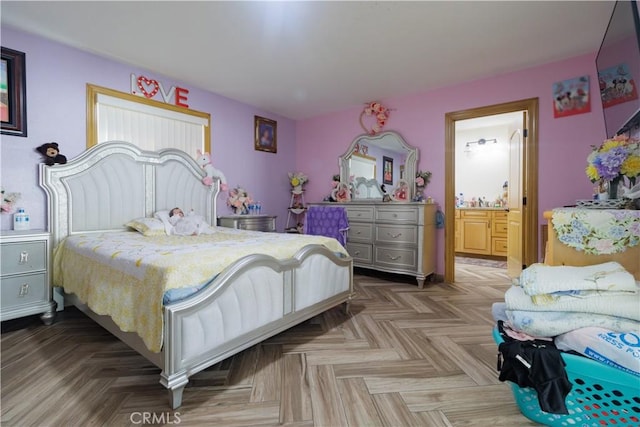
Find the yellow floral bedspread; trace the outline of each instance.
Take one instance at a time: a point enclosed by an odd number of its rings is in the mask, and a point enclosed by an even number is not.
[[[195,236],[160,236],[146,237],[136,232],[121,232],[70,236],[58,245],[54,251],[53,286],[62,286],[67,293],[74,293],[96,313],[110,316],[123,331],[138,333],[151,352],[161,351],[163,337],[162,300],[165,290],[195,286],[208,282],[236,260],[251,254],[266,254],[280,260],[290,258],[303,247],[310,244],[320,244],[335,252],[347,255],[346,250],[334,239],[318,236],[254,232],[219,228],[215,234]]]

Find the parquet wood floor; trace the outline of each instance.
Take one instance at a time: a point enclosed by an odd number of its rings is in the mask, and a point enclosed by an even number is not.
[[[55,324],[49,327],[42,325],[37,317],[4,322],[1,343],[1,422],[3,426],[127,426],[153,425],[216,426],[494,426],[536,426],[521,415],[514,402],[509,387],[496,379],[496,347],[491,337],[491,303],[502,300],[510,281],[503,270],[475,265],[457,265],[455,285],[429,283],[420,291],[412,279],[391,275],[375,276],[358,270],[355,278],[358,293],[347,316],[341,305],[218,364],[194,376],[185,391],[183,405],[176,411],[169,409],[167,391],[159,383],[159,370],[78,311],[69,308],[60,314]]]

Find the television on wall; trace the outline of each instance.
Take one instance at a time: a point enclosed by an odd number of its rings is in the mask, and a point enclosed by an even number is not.
[[[637,128],[640,124],[640,22],[637,1],[618,0],[615,4],[608,26],[596,58],[596,64],[607,137],[612,137]]]

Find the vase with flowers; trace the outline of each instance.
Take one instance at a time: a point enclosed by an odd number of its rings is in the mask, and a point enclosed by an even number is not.
[[[427,185],[430,181],[432,174],[430,171],[421,171],[416,172],[415,184],[416,186],[416,194],[413,200],[419,202],[425,201],[424,191]]]
[[[292,193],[297,194],[301,194],[304,189],[304,185],[308,182],[308,177],[304,173],[300,172],[289,172],[288,175],[290,184],[292,188]]]
[[[604,141],[599,147],[592,146],[592,150],[587,159],[586,174],[592,183],[598,183],[599,189],[599,193],[605,193],[609,199],[618,199],[620,195],[620,190],[624,187],[632,187],[635,183],[638,176],[640,176],[640,141],[623,135],[620,135]]]
[[[229,191],[229,195],[227,201],[227,205],[233,209],[235,214],[245,215],[249,213],[249,207],[253,202],[253,200],[247,191],[243,187],[237,186]]]

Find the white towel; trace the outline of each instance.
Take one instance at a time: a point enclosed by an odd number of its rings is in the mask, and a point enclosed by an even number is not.
[[[616,291],[637,291],[638,287],[632,274],[625,270],[623,266],[616,262],[608,262],[600,264],[585,266],[552,266],[536,263],[523,270],[520,276],[519,284],[528,295],[548,294],[560,291],[587,290]]]
[[[561,296],[554,301],[543,305],[538,305],[533,302],[531,296],[527,295],[522,288],[515,286],[511,286],[505,294],[505,302],[508,310],[541,311],[582,312],[587,313],[600,314],[625,318],[640,321],[640,291],[629,295],[606,295],[606,293],[599,297],[582,298],[571,295]]]

